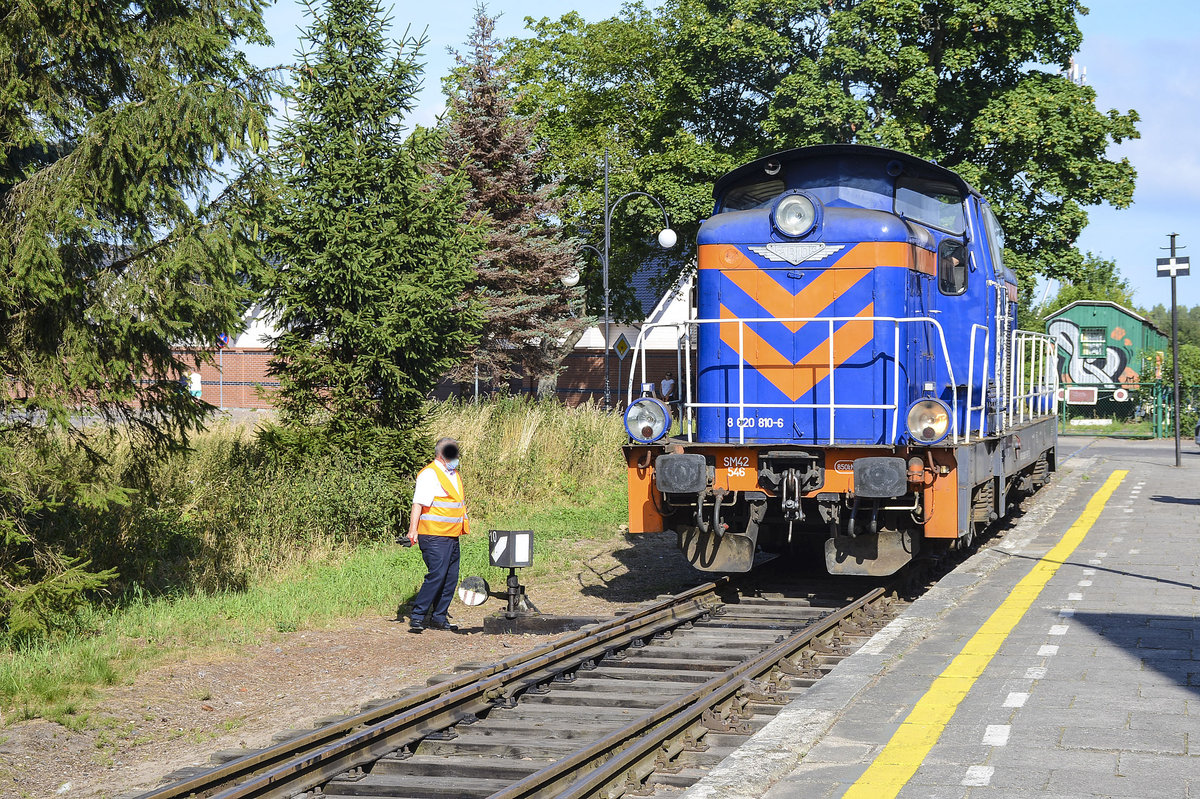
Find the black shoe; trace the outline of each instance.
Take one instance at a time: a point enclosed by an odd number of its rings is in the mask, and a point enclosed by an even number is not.
[[[458,631],[458,626],[451,622],[448,621],[444,623],[431,622],[426,626],[430,629],[454,632]]]
[[[423,625],[420,621],[414,620],[410,622],[408,631],[411,633],[415,633],[419,634],[425,629],[425,625]]]

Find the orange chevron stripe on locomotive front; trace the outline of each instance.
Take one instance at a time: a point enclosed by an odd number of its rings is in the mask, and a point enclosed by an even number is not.
[[[830,375],[829,338],[823,339],[796,363],[780,353],[756,333],[747,323],[741,334],[744,346],[743,354],[746,364],[760,373],[794,403]],[[841,366],[874,338],[874,323],[869,321],[848,321],[836,324],[833,339],[833,369]],[[739,350],[739,325],[735,323],[721,323],[721,340],[735,352]],[[874,306],[871,302],[855,316],[862,318],[874,316]],[[720,318],[736,321],[736,315],[722,304]]]
[[[832,264],[824,265],[822,269],[843,269],[887,267],[901,267],[933,275],[936,270],[936,257],[934,253],[917,246],[902,242],[863,242],[854,245]],[[699,246],[698,265],[700,269],[740,270],[766,268],[756,263],[736,245],[724,244],[708,244]],[[771,265],[775,268],[798,268],[785,262],[778,262]],[[800,268],[811,268],[813,263],[804,262]]]
[[[756,269],[726,271],[723,276],[753,299],[764,311],[763,315],[777,319],[817,317],[837,299],[870,274],[868,269],[810,271],[803,280],[805,284],[800,292],[795,295],[764,271]],[[806,323],[800,322],[780,322],[794,334]]]

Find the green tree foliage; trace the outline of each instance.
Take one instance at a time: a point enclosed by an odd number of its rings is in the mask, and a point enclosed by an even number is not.
[[[234,332],[252,292],[256,245],[244,223],[253,217],[250,184],[250,162],[265,143],[272,81],[251,69],[236,46],[239,41],[268,42],[261,18],[264,0],[176,0],[172,2],[13,0],[0,13],[0,367],[0,460],[7,465],[0,479],[0,623],[13,635],[43,630],[62,620],[86,590],[102,586],[112,573],[95,571],[75,556],[66,518],[128,499],[133,484],[107,482],[79,462],[98,467],[105,437],[127,438],[138,466],[185,444],[210,409],[180,390],[179,378],[188,364],[171,349],[179,345],[211,346],[222,333]]]
[[[378,457],[401,469],[410,469],[418,456],[412,440],[425,397],[473,342],[477,314],[465,295],[479,243],[478,228],[464,223],[463,179],[439,172],[442,144],[436,132],[420,129],[406,135],[403,117],[413,110],[421,76],[420,40],[389,41],[389,24],[377,0],[328,0],[321,9],[309,3],[310,24],[297,74],[292,117],[281,133],[277,165],[279,205],[270,236],[270,251],[279,264],[278,279],[269,296],[281,320],[271,372],[281,378],[278,405],[284,427],[273,432],[283,445],[330,446]]]
[[[778,149],[821,143],[853,142],[897,148],[957,170],[992,200],[1007,233],[1007,260],[1027,286],[1035,272],[1057,277],[1073,277],[1084,260],[1073,245],[1086,222],[1085,206],[1105,201],[1122,208],[1132,200],[1134,170],[1127,161],[1106,158],[1108,145],[1136,136],[1137,113],[1099,112],[1091,87],[1077,85],[1061,74],[1082,42],[1075,15],[1087,12],[1077,0],[775,0],[668,0],[652,11],[640,2],[627,4],[619,17],[590,24],[575,14],[529,22],[532,38],[510,42],[521,84],[533,86],[526,103],[546,110],[539,128],[553,156],[550,170],[584,196],[574,213],[593,229],[598,215],[596,158],[605,145],[614,151],[618,190],[645,189],[663,198],[685,239],[711,210],[712,180],[734,165]],[[655,224],[649,207],[620,231],[628,239]]]
[[[582,333],[585,319],[573,312],[570,305],[580,291],[563,286],[560,278],[576,267],[580,243],[561,232],[564,201],[557,195],[554,181],[538,187],[538,169],[546,153],[533,142],[533,120],[516,115],[507,70],[498,60],[499,44],[494,35],[495,18],[478,6],[466,54],[457,54],[458,67],[447,81],[448,111],[445,133],[446,169],[461,170],[469,183],[467,217],[469,222],[481,222],[486,228],[485,246],[478,257],[471,292],[484,314],[481,337],[455,375],[463,380],[499,381],[520,375],[553,379],[561,360]]]
[[[1133,289],[1128,280],[1122,277],[1115,261],[1105,259],[1088,252],[1083,259],[1081,265],[1074,278],[1070,280],[1063,279],[1056,294],[1042,306],[1030,309],[1030,315],[1021,319],[1022,327],[1031,330],[1043,330],[1046,317],[1076,301],[1106,301],[1115,303],[1133,311],[1136,307],[1133,300]]]
[[[1181,344],[1179,348],[1179,375],[1181,391],[1180,431],[1185,438],[1193,434],[1200,414],[1200,346],[1192,344]],[[1140,399],[1144,402],[1161,401],[1169,408],[1174,408],[1174,358],[1169,347],[1162,363],[1160,378],[1157,362],[1149,361],[1142,367],[1141,378],[1144,384]]]
[[[1190,344],[1200,346],[1200,305],[1190,307],[1182,306],[1177,309],[1177,319],[1179,340],[1181,345]],[[1172,329],[1171,316],[1171,309],[1162,304],[1158,304],[1142,314],[1169,337]]]

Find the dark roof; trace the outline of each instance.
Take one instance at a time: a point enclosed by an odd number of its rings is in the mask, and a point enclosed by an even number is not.
[[[1045,317],[1047,321],[1057,317],[1068,310],[1077,306],[1107,306],[1118,309],[1127,315],[1143,323],[1165,337],[1169,338],[1166,333],[1159,328],[1153,322],[1134,311],[1112,301],[1096,300],[1076,300],[1050,314]]]
[[[739,180],[747,174],[760,173],[769,161],[773,159],[782,162],[804,159],[811,159],[843,155],[866,156],[892,159],[920,168],[922,173],[958,186],[964,193],[982,196],[956,173],[949,169],[906,153],[885,148],[853,144],[832,144],[790,149],[765,156],[741,166],[718,179],[715,184],[713,194],[714,198],[720,197],[729,183]]]
[[[635,303],[641,311],[639,321],[646,318],[652,313],[668,290],[672,287],[672,281],[668,280],[668,275],[672,265],[672,253],[665,251],[659,251],[652,254],[642,262],[630,279],[629,284],[633,291]]]

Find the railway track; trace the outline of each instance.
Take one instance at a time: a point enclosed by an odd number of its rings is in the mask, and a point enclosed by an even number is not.
[[[501,661],[434,678],[428,688],[310,730],[269,748],[244,754],[139,797],[149,799],[201,796],[228,799],[309,796],[439,798],[599,797],[672,792],[690,785],[893,617],[896,603],[882,586],[858,582],[774,580],[768,574],[734,582],[724,579],[645,604],[626,614]]]

